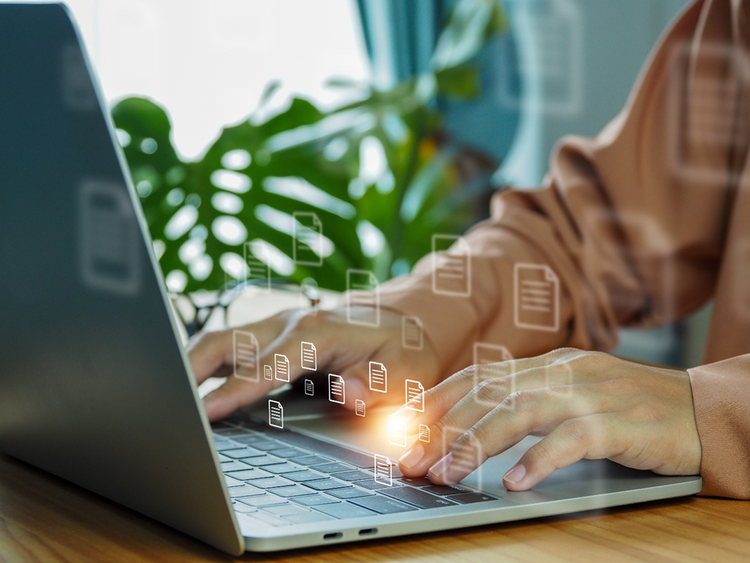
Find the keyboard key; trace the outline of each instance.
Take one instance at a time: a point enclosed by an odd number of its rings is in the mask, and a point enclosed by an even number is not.
[[[238,459],[259,457],[266,455],[251,448],[241,448],[239,449],[223,450],[222,454],[229,458],[237,460]]]
[[[240,515],[244,518],[249,518],[274,526],[280,526],[291,525],[291,522],[272,515],[259,511],[250,515]]]
[[[242,503],[250,506],[259,507],[275,505],[286,504],[287,501],[279,497],[266,493],[258,496],[244,497],[238,500]]]
[[[336,489],[328,491],[328,494],[336,498],[344,499],[348,499],[374,495],[374,493],[361,489],[357,487],[350,487],[348,488]]]
[[[457,505],[456,503],[450,500],[437,496],[428,493],[418,489],[410,487],[398,487],[398,488],[379,491],[382,494],[409,503],[424,509],[444,507]]]
[[[232,459],[228,457],[221,454],[218,454],[218,460],[220,463],[231,462],[232,460]]]
[[[267,440],[263,435],[257,434],[243,434],[245,435],[233,436],[232,439],[243,444],[253,444],[257,442],[263,442]]]
[[[338,462],[333,463],[329,463],[318,465],[313,466],[314,469],[321,472],[330,474],[333,473],[349,471],[355,469],[353,466]]]
[[[333,520],[332,518],[323,514],[318,513],[314,512],[310,512],[302,514],[285,516],[281,518],[294,524],[298,524],[313,523],[323,521],[328,521]]]
[[[288,486],[294,483],[280,476],[273,476],[273,477],[262,479],[256,479],[252,481],[252,485],[259,488],[266,489],[271,489],[277,487],[281,487]]]
[[[340,503],[321,505],[313,507],[318,511],[338,519],[343,519],[365,517],[377,515],[376,513],[361,507],[345,502]]]
[[[425,477],[415,478],[409,478],[405,477],[400,479],[400,481],[409,485],[416,487],[430,486],[433,483],[429,479]]]
[[[338,479],[350,482],[366,480],[373,480],[374,478],[373,473],[363,470],[356,470],[358,471],[353,471],[338,473],[334,476]]]
[[[271,491],[273,494],[287,498],[298,496],[306,496],[310,494],[310,490],[307,488],[297,484],[293,485],[273,488]]]
[[[289,458],[289,461],[302,465],[308,466],[320,464],[327,463],[332,460],[320,456],[308,455],[305,456]]]
[[[245,470],[228,472],[227,473],[230,477],[244,481],[249,481],[257,479],[268,478],[274,476],[268,472],[261,469],[249,468]]]
[[[454,495],[447,498],[463,504],[491,501],[498,500],[498,499],[492,496],[482,493],[469,493],[465,494]]]
[[[338,445],[326,442],[307,436],[293,432],[281,432],[273,434],[275,439],[286,443],[292,446],[300,447],[320,455],[353,465],[362,468],[369,468],[373,467],[373,456],[360,453]]]
[[[319,480],[325,478],[326,476],[322,474],[315,471],[309,470],[303,470],[290,473],[285,473],[284,476],[286,478],[296,482],[303,482],[308,481]]]
[[[330,479],[322,479],[314,481],[307,481],[302,484],[314,490],[319,491],[324,491],[341,488],[350,487],[352,486],[347,483],[332,478]]]
[[[252,447],[258,450],[266,452],[276,450],[285,449],[289,446],[286,444],[274,441],[266,440],[264,441],[258,441],[252,442]]]
[[[287,447],[279,450],[274,450],[273,453],[275,456],[285,458],[302,457],[310,454],[309,453],[297,448],[291,448]]]
[[[398,481],[394,481],[391,487],[382,483],[379,483],[373,480],[365,480],[356,482],[357,486],[364,488],[368,490],[376,490],[387,489],[402,486]]]
[[[255,467],[264,467],[269,465],[280,464],[285,462],[285,460],[271,455],[262,455],[264,456],[245,458],[244,457],[240,460]]]
[[[230,498],[238,498],[251,496],[263,494],[263,491],[251,486],[247,485],[243,485],[239,487],[234,487],[228,488],[228,491]]]
[[[228,487],[235,487],[244,485],[244,482],[231,477],[226,475],[224,475],[224,479],[227,486]]]
[[[259,510],[255,507],[253,507],[248,505],[237,501],[233,501],[233,508],[235,512],[244,513],[251,513]]]
[[[468,487],[461,485],[432,485],[428,486],[423,489],[428,492],[439,495],[453,495],[463,493],[476,492]]]
[[[220,467],[222,472],[224,473],[236,471],[249,470],[253,469],[249,465],[236,460],[233,461],[221,463]]]
[[[306,509],[294,504],[287,504],[281,505],[267,507],[263,507],[262,512],[276,516],[284,516],[304,514],[310,513],[310,510]]]
[[[289,462],[265,466],[264,465],[264,470],[274,474],[286,474],[290,473],[297,472],[304,469],[304,466],[300,466]]]
[[[387,497],[379,495],[375,495],[370,497],[356,498],[348,501],[381,514],[390,514],[417,510],[414,507]]]
[[[246,430],[239,428],[229,426],[225,428],[220,428],[214,429],[213,433],[218,435],[222,437],[241,436],[246,434],[247,432]]]
[[[215,443],[215,448],[218,452],[222,452],[226,450],[233,450],[242,448],[242,445],[236,443],[232,441],[227,440],[227,441]]]
[[[321,494],[316,494],[294,497],[290,499],[295,502],[304,506],[316,506],[324,504],[331,504],[341,502],[336,499],[324,494],[320,493]]]

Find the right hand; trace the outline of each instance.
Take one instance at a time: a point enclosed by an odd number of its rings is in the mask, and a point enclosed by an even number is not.
[[[437,357],[429,341],[425,337],[423,350],[403,349],[402,344],[402,315],[385,309],[381,310],[379,327],[373,328],[349,324],[345,307],[329,311],[320,310],[315,313],[296,310],[285,311],[259,322],[235,329],[254,333],[260,348],[261,378],[257,383],[234,377],[233,329],[197,334],[188,344],[188,352],[198,384],[213,376],[220,377],[229,376],[223,384],[204,398],[204,404],[209,420],[217,421],[261,398],[271,390],[284,384],[278,381],[268,381],[262,378],[262,364],[274,365],[274,354],[284,354],[290,360],[291,382],[308,372],[301,371],[301,341],[314,343],[318,356],[318,371],[341,375],[346,381],[345,407],[354,411],[355,399],[363,399],[368,406],[381,402],[403,404],[404,379],[419,379],[427,389],[438,383],[439,372]],[[369,386],[369,361],[384,363],[388,371],[388,393],[384,394],[370,391]],[[354,309],[351,314],[368,314],[367,310],[358,311]]]

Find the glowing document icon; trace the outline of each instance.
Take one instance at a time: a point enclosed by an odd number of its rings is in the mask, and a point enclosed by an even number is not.
[[[433,279],[433,293],[443,295],[465,297],[471,296],[471,254],[469,245],[462,237],[447,235],[433,235],[432,239]]]
[[[374,454],[374,478],[375,482],[381,484],[389,486],[393,486],[392,471],[392,467],[393,467],[389,458],[378,454]]]
[[[419,412],[424,412],[424,386],[418,381],[406,379],[405,384],[405,400],[406,408]]]
[[[297,265],[321,266],[323,262],[323,234],[322,223],[315,213],[309,212],[296,212],[293,214],[294,220],[293,241],[293,260]]]
[[[419,439],[421,442],[430,443],[430,427],[424,424],[419,424]]]
[[[311,343],[302,341],[301,346],[301,368],[310,371],[317,371],[317,354],[316,347]]]
[[[269,400],[268,407],[269,425],[276,428],[283,429],[283,407],[280,402],[273,400]]]
[[[235,330],[233,333],[234,373],[235,377],[253,382],[259,382],[259,345],[253,333]]]
[[[271,285],[271,269],[269,265],[269,257],[267,248],[261,243],[246,242],[244,245],[244,258],[246,266],[246,280],[254,286],[265,291],[270,291]]]
[[[517,327],[544,331],[555,332],[559,330],[559,281],[555,273],[547,265],[523,264],[515,264],[514,269],[514,319]]]
[[[420,319],[413,317],[404,316],[402,319],[402,344],[404,348],[419,350],[423,350],[423,328]]]
[[[364,417],[366,416],[366,406],[363,400],[359,399],[358,398],[355,402],[355,412],[357,416]]]
[[[378,280],[373,273],[363,270],[347,270],[347,319],[350,324],[378,327],[380,323],[379,292]]]
[[[373,391],[383,393],[387,393],[387,369],[382,363],[370,361],[369,364],[369,382],[370,390]]]
[[[474,343],[473,356],[473,363],[475,366],[508,361],[513,360],[513,357],[505,346],[479,342]]]
[[[270,381],[272,381],[274,377],[273,372],[274,371],[272,366],[268,365],[264,365],[264,379]]]
[[[345,383],[343,377],[333,374],[328,374],[329,392],[329,401],[334,403],[343,404],[345,403]]]
[[[388,420],[388,440],[390,444],[397,446],[406,447],[406,426],[403,418],[394,415],[389,415]]]
[[[314,396],[314,385],[313,381],[309,379],[305,379],[304,384],[304,389],[305,395],[310,396]]]
[[[290,381],[290,363],[288,359],[285,355],[279,354],[274,354],[275,374],[275,379],[279,381],[288,382]]]

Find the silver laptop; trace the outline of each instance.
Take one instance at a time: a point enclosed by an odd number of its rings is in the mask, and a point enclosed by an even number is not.
[[[405,479],[391,466],[392,473],[376,471],[368,430],[352,431],[346,413],[312,402],[285,397],[286,429],[271,429],[265,409],[245,411],[212,428],[205,417],[137,198],[81,40],[64,6],[1,4],[0,9],[0,365],[0,450],[182,531],[231,554],[289,549],[489,524],[601,508],[693,494],[701,489],[701,477],[666,477],[628,469],[606,461],[584,461],[558,472],[531,491],[510,493],[502,489],[501,476],[529,445],[529,440],[491,460],[457,486],[435,486],[425,479]],[[373,427],[384,413],[372,412],[367,416]]]

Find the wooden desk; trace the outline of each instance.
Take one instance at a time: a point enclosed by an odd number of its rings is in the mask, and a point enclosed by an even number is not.
[[[246,554],[241,560],[253,561],[336,562],[346,563],[400,561],[435,563],[454,561],[573,561],[577,562],[634,560],[649,561],[741,561],[750,558],[750,502],[693,498],[655,502],[643,505],[471,529],[274,554]],[[68,561],[157,562],[230,561],[230,557],[178,532],[11,458],[0,456],[0,562]]]

